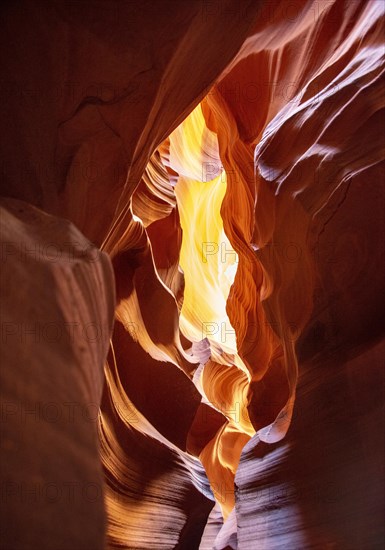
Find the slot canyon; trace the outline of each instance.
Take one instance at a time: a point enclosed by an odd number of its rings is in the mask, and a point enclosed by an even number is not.
[[[1,548],[5,550],[381,550],[384,546],[384,317],[385,1],[377,0],[3,0],[1,7],[1,379]]]

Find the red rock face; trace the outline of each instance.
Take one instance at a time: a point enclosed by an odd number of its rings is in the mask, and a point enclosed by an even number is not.
[[[97,429],[98,410],[103,388],[103,362],[107,351],[114,312],[113,274],[108,256],[98,250],[69,222],[49,215],[22,201],[11,199],[1,199],[2,270],[2,337],[1,400],[2,442],[1,466],[2,478],[2,548],[68,548],[69,540],[75,547],[104,548],[105,515],[103,503],[103,472],[97,457],[98,450]]]
[[[384,97],[384,8],[382,0],[363,1],[225,2],[53,2],[25,2],[5,5],[2,44],[4,88],[2,145],[3,179],[2,249],[4,366],[2,370],[3,485],[4,549],[170,548],[233,549],[323,548],[376,549],[383,546],[383,317]],[[65,416],[69,403],[75,403],[78,413]],[[27,422],[32,407],[35,421]]]

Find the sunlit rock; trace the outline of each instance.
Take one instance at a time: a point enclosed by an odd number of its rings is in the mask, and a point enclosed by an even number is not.
[[[182,549],[381,548],[383,537],[383,373],[381,369],[383,320],[384,90],[384,6],[382,0],[242,2],[208,2],[108,3],[55,2],[50,6],[24,2],[24,11],[10,4],[5,9],[3,44],[5,92],[2,194],[26,201],[58,217],[53,218],[25,203],[25,211],[34,216],[30,232],[8,201],[4,226],[11,232],[21,227],[17,249],[42,238],[34,226],[49,219],[65,232],[52,231],[50,244],[62,244],[66,230],[84,244],[89,239],[112,259],[92,248],[93,267],[77,259],[82,274],[76,301],[67,285],[73,266],[49,285],[56,268],[43,262],[41,280],[26,283],[36,266],[29,258],[27,268],[16,253],[8,256],[6,315],[47,316],[51,311],[74,318],[84,311],[107,329],[106,337],[83,351],[93,359],[83,361],[77,375],[69,369],[68,353],[80,349],[79,334],[66,347],[39,345],[46,369],[52,352],[60,381],[46,383],[19,345],[6,352],[5,380],[23,402],[23,379],[14,375],[14,364],[30,370],[36,401],[54,388],[53,401],[61,400],[61,391],[82,402],[92,398],[100,407],[97,425],[101,453],[97,457],[95,423],[85,435],[82,424],[54,441],[67,469],[78,463],[77,475],[82,482],[99,478],[103,467],[105,500],[90,505],[82,539],[73,525],[88,510],[82,501],[66,512],[69,547],[98,548]],[[60,520],[60,507],[47,516],[36,507],[41,535],[38,548],[53,548],[50,528]],[[12,451],[11,432],[24,434],[25,428],[6,419],[6,455]],[[20,106],[16,88],[24,99],[30,82],[43,92],[29,104]],[[20,527],[25,508],[5,500],[8,515]],[[26,314],[17,291],[38,287],[36,298],[29,289]],[[73,458],[71,443],[84,438],[84,449]],[[16,464],[21,468],[32,451],[26,445]],[[37,441],[43,448],[51,435],[42,431]],[[85,391],[83,376],[97,384]],[[43,94],[58,89],[52,102]],[[57,458],[49,457],[49,470],[55,467]],[[85,236],[63,221],[67,217]],[[20,174],[20,157],[27,163]],[[102,527],[106,515],[106,542]]]

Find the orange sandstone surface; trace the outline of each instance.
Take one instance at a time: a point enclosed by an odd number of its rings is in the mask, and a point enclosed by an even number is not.
[[[384,541],[383,298],[384,288],[384,5],[382,0],[210,1],[25,1],[4,3],[2,23],[1,249],[2,547],[8,550],[199,549],[204,550],[381,549]]]

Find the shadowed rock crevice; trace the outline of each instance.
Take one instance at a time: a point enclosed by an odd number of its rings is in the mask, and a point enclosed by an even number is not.
[[[380,549],[383,541],[383,419],[384,163],[384,5],[382,0],[212,1],[22,0],[2,6],[1,59],[2,68],[1,207],[2,346],[1,389],[3,548],[7,550],[188,549]]]

